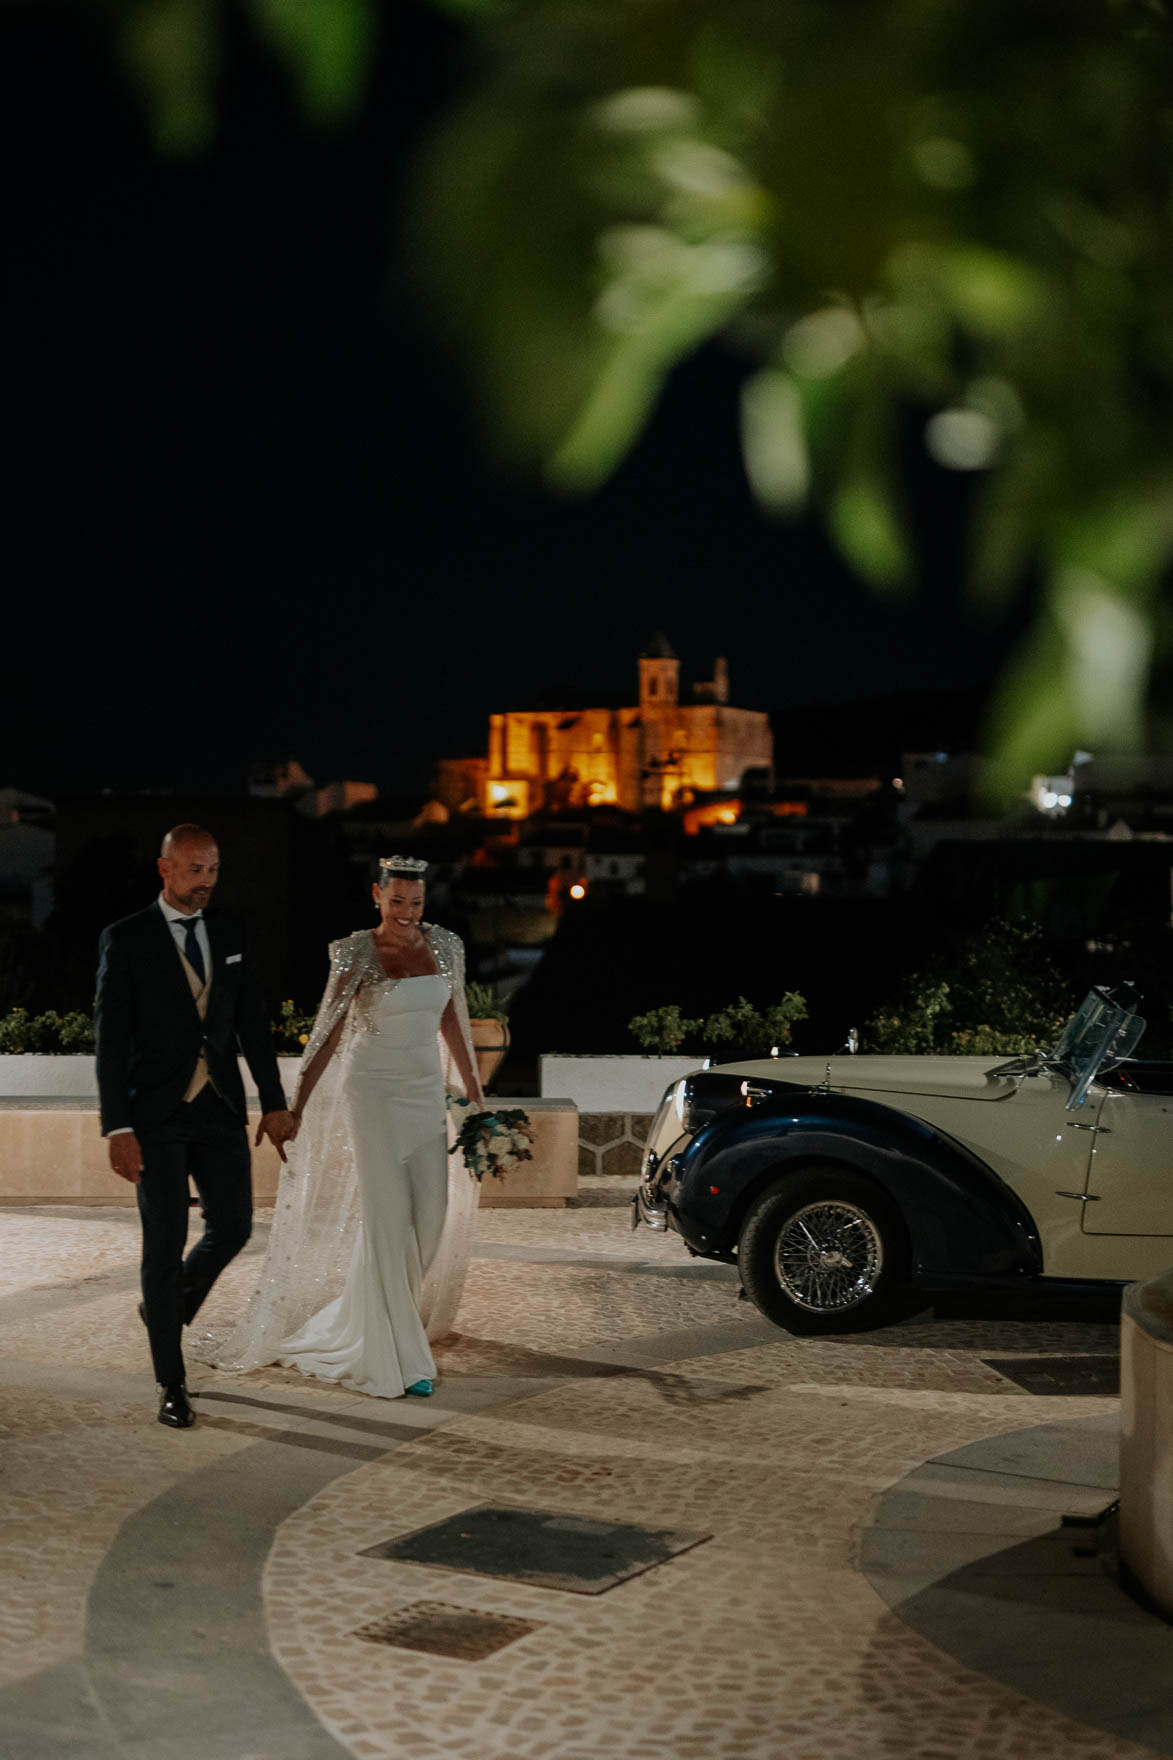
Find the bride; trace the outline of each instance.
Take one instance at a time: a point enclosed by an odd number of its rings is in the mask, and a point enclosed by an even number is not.
[[[431,1394],[436,1373],[429,1341],[449,1333],[462,1292],[479,1190],[458,1156],[449,1157],[445,1120],[446,1091],[458,1086],[474,1107],[484,1108],[465,1003],[463,947],[457,935],[422,920],[426,863],[412,858],[384,858],[372,892],[380,924],[331,944],[330,978],[301,1062],[301,1073],[292,1110],[300,1129],[279,1182],[274,1218],[260,1284],[228,1339],[206,1338],[200,1355],[218,1367],[244,1371],[273,1361],[378,1397]]]

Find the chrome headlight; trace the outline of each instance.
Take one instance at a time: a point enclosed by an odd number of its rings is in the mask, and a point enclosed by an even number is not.
[[[698,1096],[698,1077],[689,1075],[676,1083],[671,1091],[670,1098],[673,1109],[684,1131],[693,1135],[715,1115],[715,1110],[709,1102],[712,1097],[707,1095],[702,1098]]]
[[[660,1157],[655,1145],[662,1144],[668,1120],[672,1114],[681,1119],[681,1106],[680,1095],[685,1082],[678,1082],[667,1090],[661,1103],[651,1122],[645,1144],[641,1161],[641,1179],[646,1182],[654,1176]],[[672,1138],[678,1134],[673,1130]]]

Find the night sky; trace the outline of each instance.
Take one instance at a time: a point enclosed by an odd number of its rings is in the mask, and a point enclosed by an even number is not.
[[[754,511],[737,454],[735,411],[742,360],[714,347],[675,378],[649,434],[615,480],[590,502],[567,502],[495,471],[480,440],[460,371],[421,312],[400,259],[397,220],[410,152],[459,76],[465,50],[457,26],[399,7],[361,115],[330,137],[301,124],[276,69],[242,41],[231,45],[216,145],[192,164],[160,161],[105,38],[78,12],[44,1],[5,8],[0,23],[0,88],[7,185],[5,309],[8,488],[2,784],[56,792],[161,786],[237,788],[251,759],[294,754],[319,781],[346,775],[399,791],[421,787],[434,757],[484,750],[486,716],[564,686],[567,694],[634,697],[636,653],[651,631],[664,627],[691,677],[709,678],[714,654],[729,655],[735,704],[771,709],[892,692],[981,686],[1005,651],[1009,632],[970,624],[954,587],[964,486],[913,460],[923,572],[933,589],[887,606],[850,579],[814,526],[774,525]]]

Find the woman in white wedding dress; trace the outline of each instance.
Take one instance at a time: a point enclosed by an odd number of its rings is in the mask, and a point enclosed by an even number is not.
[[[458,1156],[449,1157],[445,1093],[457,1088],[477,1109],[484,1106],[464,1001],[464,958],[459,937],[422,920],[426,863],[394,856],[380,863],[380,879],[372,888],[380,925],[331,944],[331,976],[306,1048],[293,1107],[300,1129],[282,1173],[262,1279],[241,1320],[227,1339],[205,1338],[200,1356],[222,1368],[249,1369],[274,1361],[378,1397],[431,1394],[436,1371],[429,1341],[449,1333],[463,1286],[479,1190]]]

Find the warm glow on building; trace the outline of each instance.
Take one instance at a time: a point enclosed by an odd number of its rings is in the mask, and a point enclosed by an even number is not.
[[[695,836],[702,828],[717,825],[732,825],[738,823],[743,805],[739,799],[708,802],[702,806],[689,808],[684,814],[683,823],[686,834]]]
[[[521,779],[511,779],[507,781],[497,781],[490,779],[487,786],[487,810],[490,815],[519,819],[527,817],[529,809],[529,783]]]
[[[679,702],[679,662],[664,637],[658,636],[639,659],[640,702],[625,709],[548,710],[507,712],[491,715],[489,752],[484,784],[484,807],[489,814],[521,818],[537,810],[613,804],[632,812],[648,809],[677,810],[694,796],[736,789],[746,769],[772,770],[772,737],[767,714],[729,707],[727,663],[718,659],[713,680],[694,689],[692,702]]]

